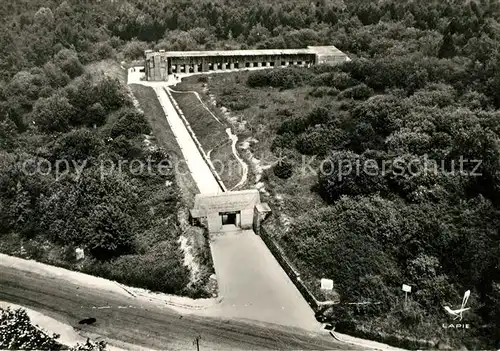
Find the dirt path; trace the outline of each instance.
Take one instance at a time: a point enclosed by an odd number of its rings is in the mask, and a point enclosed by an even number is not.
[[[234,190],[240,187],[246,183],[248,176],[248,165],[244,161],[239,155],[236,148],[236,145],[238,141],[238,136],[232,133],[231,128],[228,128],[225,130],[232,142],[232,150],[233,154],[240,164],[242,168],[242,176],[240,181],[231,189],[229,190]]]

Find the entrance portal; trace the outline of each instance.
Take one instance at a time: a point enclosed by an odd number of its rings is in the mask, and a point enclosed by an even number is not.
[[[203,222],[207,226],[210,233],[216,233],[236,227],[238,229],[252,229],[257,225],[262,211],[267,212],[271,212],[261,206],[259,189],[249,189],[238,191],[229,191],[218,194],[196,194],[194,207],[190,211],[191,219],[204,219]]]
[[[240,219],[239,221],[240,215],[240,211],[236,211],[232,212],[220,212],[219,214],[221,218],[222,225],[234,225],[239,227],[240,225]]]

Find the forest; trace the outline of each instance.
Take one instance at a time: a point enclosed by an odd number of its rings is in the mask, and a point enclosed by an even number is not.
[[[340,66],[255,72],[241,80],[231,79],[234,88],[221,91],[221,103],[247,116],[250,110],[260,125],[268,126],[265,145],[274,153],[285,153],[290,159],[264,175],[271,192],[314,193],[314,206],[303,209],[290,196],[282,211],[291,217],[289,227],[279,239],[292,260],[311,279],[331,277],[342,302],[374,301],[381,302],[366,309],[337,309],[331,317],[349,330],[395,333],[443,341],[452,347],[493,348],[500,338],[500,128],[500,3],[495,0],[385,0],[381,1],[355,0],[282,1],[246,0],[153,0],[103,1],[9,0],[0,2],[0,212],[0,251],[18,254],[24,250],[31,257],[74,268],[74,247],[86,247],[89,257],[82,270],[155,290],[201,296],[203,292],[186,289],[189,274],[176,243],[181,231],[175,218],[180,202],[174,175],[143,177],[126,172],[99,180],[100,160],[163,159],[166,152],[144,148],[143,139],[151,130],[143,115],[135,109],[121,82],[104,74],[88,73],[88,65],[104,60],[139,60],[147,48],[172,50],[262,48],[300,48],[309,45],[335,45],[353,60]],[[375,161],[375,168],[390,167],[376,176],[335,169],[310,179],[311,186],[300,190],[299,163],[301,156],[314,156],[332,163]],[[89,162],[81,177],[75,177],[76,170],[57,180],[53,174],[28,176],[22,167],[28,159],[33,167],[42,158],[52,166],[60,159]],[[472,329],[451,331],[440,326],[449,319],[442,305],[458,306],[465,290],[472,291],[466,318]],[[267,93],[295,96],[278,109],[260,108]],[[395,160],[411,165],[416,176],[390,171]],[[459,159],[480,160],[479,168],[468,162],[462,172],[451,172]],[[402,282],[414,286],[408,305],[401,298]],[[440,168],[427,167],[429,160],[439,160]],[[250,94],[243,102],[236,94]],[[173,181],[173,187],[164,187],[165,181]],[[53,248],[47,260],[46,246]]]

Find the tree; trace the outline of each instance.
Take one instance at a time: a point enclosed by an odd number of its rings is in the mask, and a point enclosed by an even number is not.
[[[369,122],[376,133],[385,136],[389,135],[396,130],[401,119],[403,119],[408,113],[410,111],[409,106],[394,96],[390,95],[382,95],[380,96],[375,96],[360,104],[354,107],[352,113],[355,118],[364,123]]]
[[[35,13],[34,18],[34,23],[39,26],[51,27],[54,23],[54,16],[50,8],[44,7],[42,7]]]
[[[305,132],[299,135],[296,141],[296,149],[301,153],[307,155],[317,155],[322,156],[327,154],[330,150],[342,147],[345,141],[345,132],[339,129],[330,129],[324,126],[309,127]]]
[[[75,111],[68,99],[60,94],[56,94],[51,97],[39,99],[35,104],[33,110],[33,119],[40,130],[47,133],[54,132],[64,132],[69,130],[69,124],[74,115]]]
[[[134,108],[125,108],[116,112],[116,121],[111,127],[110,132],[110,136],[114,138],[122,135],[130,139],[135,137],[141,134],[150,134],[150,127],[144,115],[140,112],[139,112]]]
[[[248,44],[253,45],[259,42],[264,41],[270,36],[270,33],[268,29],[264,27],[259,23],[257,23],[249,32],[247,39]]]
[[[98,99],[98,101],[107,113],[114,111],[122,107],[131,105],[130,101],[124,88],[117,79],[107,76],[101,78],[93,90],[94,94]]]
[[[17,135],[17,128],[10,118],[7,118],[0,122],[0,149],[9,150],[14,146]]]
[[[287,162],[280,162],[273,166],[273,171],[276,176],[282,179],[286,179],[290,178],[293,174],[293,166],[291,163]]]
[[[325,207],[296,219],[284,238],[287,252],[291,252],[303,262],[310,262],[315,271],[315,275],[321,277],[327,277],[334,280],[335,286],[345,301],[356,302],[365,297],[374,296],[380,297],[384,292],[393,290],[390,282],[397,280],[400,274],[396,263],[384,246],[398,241],[401,231],[397,206],[391,202],[377,197],[355,199],[347,197],[343,197],[332,206]],[[376,277],[379,283],[374,284],[363,283],[363,279],[373,280],[369,276]],[[385,296],[384,301],[391,300],[392,296]],[[372,290],[376,286],[378,291]]]
[[[129,253],[133,250],[133,222],[129,215],[125,213],[120,209],[110,204],[99,204],[95,206],[90,214],[84,233],[86,244],[93,256],[99,259],[105,259]]]
[[[0,308],[0,328],[3,332],[0,336],[0,346],[2,349],[43,350],[57,350],[68,349],[65,345],[61,344],[58,340],[61,335],[55,334],[50,335],[44,330],[37,326],[33,325],[26,311],[23,309]],[[86,344],[78,344],[73,347],[69,348],[70,351],[104,351],[106,347],[105,341],[94,342],[87,338]]]
[[[69,162],[74,161],[80,162],[86,160],[90,157],[97,157],[99,151],[103,145],[103,143],[95,132],[88,129],[77,129],[65,134],[56,141],[52,147],[52,153],[54,158],[60,160],[65,160]]]
[[[143,57],[144,53],[144,51],[148,49],[149,45],[147,42],[136,40],[129,41],[126,43],[123,49],[123,53],[125,57],[125,58],[133,60],[139,59]]]
[[[443,38],[443,40],[439,49],[438,57],[441,58],[450,58],[455,56],[457,51],[454,44],[453,35],[450,33],[446,33]]]
[[[323,163],[319,172],[319,187],[320,193],[326,200],[331,202],[336,200],[343,195],[349,195],[354,196],[386,191],[387,186],[381,169],[375,160],[366,158],[349,151],[333,151]]]
[[[5,349],[27,349],[50,350],[61,350],[64,346],[58,342],[59,335],[55,334],[50,335],[31,324],[30,319],[26,311],[22,309],[13,310],[9,308],[6,309],[0,308],[0,327],[2,331],[0,335],[0,348]]]
[[[84,70],[83,66],[80,61],[77,54],[74,50],[66,49],[62,49],[56,54],[54,58],[54,62],[58,67],[72,78],[74,78],[83,74]]]

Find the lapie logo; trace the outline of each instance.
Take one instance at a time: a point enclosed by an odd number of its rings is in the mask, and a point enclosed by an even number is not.
[[[444,306],[444,308],[448,314],[454,317],[453,320],[457,320],[462,321],[464,312],[470,309],[469,307],[466,307],[470,294],[470,290],[467,290],[464,294],[464,296],[460,308],[454,309],[453,309],[449,306]],[[461,323],[457,324],[443,324],[443,328],[465,329],[469,329],[471,325],[467,324],[464,324]]]

